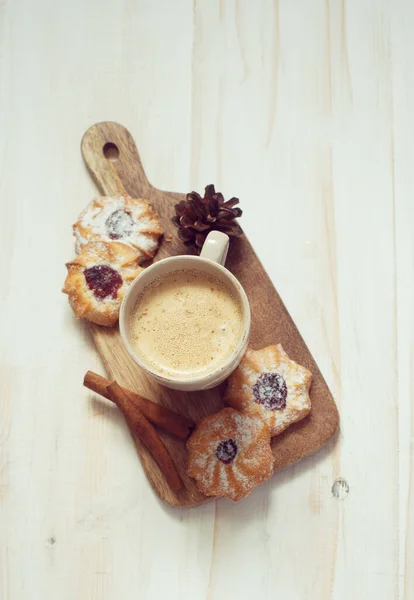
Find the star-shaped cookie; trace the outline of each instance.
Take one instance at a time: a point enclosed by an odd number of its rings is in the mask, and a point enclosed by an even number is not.
[[[309,389],[311,384],[312,374],[309,370],[290,359],[280,344],[266,347],[256,351],[248,349],[239,366],[230,376],[225,398],[228,405],[236,409],[248,412],[258,412],[270,427],[272,436],[278,435],[290,425],[302,419],[309,414],[311,407]]]

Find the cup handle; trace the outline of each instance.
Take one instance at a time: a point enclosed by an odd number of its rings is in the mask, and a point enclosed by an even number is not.
[[[219,231],[211,231],[206,238],[201,251],[200,256],[207,259],[211,260],[224,266],[227,256],[229,245],[229,236]]]

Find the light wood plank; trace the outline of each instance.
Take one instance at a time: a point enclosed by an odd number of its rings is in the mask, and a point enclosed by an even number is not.
[[[413,323],[413,184],[414,10],[411,0],[297,0],[195,0],[119,0],[55,2],[48,0],[6,0],[0,4],[0,278],[1,284],[0,415],[0,600],[99,598],[187,599],[237,597],[379,600],[414,599]],[[271,483],[237,506],[223,501],[178,514],[157,502],[143,475],[122,419],[107,404],[98,406],[80,386],[84,370],[102,368],[84,327],[75,323],[58,291],[64,278],[63,264],[74,252],[67,228],[96,191],[81,162],[78,140],[92,122],[112,119],[126,124],[135,136],[149,180],[159,188],[183,191],[214,181],[225,195],[238,195],[245,210],[242,224],[339,401],[343,429],[336,445],[277,475]],[[347,480],[350,492],[344,499],[334,499],[330,489],[339,476]]]

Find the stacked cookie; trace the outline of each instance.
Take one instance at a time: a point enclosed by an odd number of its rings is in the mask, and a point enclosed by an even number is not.
[[[147,200],[123,196],[118,197],[101,197],[90,202],[80,215],[78,220],[73,226],[73,231],[76,241],[75,248],[78,256],[67,264],[68,272],[62,292],[68,294],[70,304],[76,316],[100,325],[112,326],[117,323],[122,300],[130,284],[142,270],[141,263],[154,257],[163,233],[158,216]]]
[[[311,407],[309,392],[312,376],[309,370],[290,359],[280,344],[266,347],[258,351],[248,350],[237,369],[230,376],[225,396],[225,400],[229,407],[203,419],[188,441],[188,474],[195,479],[200,491],[209,496],[224,496],[234,500],[239,500],[245,496],[257,485],[267,480],[273,473],[274,458],[270,443],[272,437],[277,435],[309,414]]]

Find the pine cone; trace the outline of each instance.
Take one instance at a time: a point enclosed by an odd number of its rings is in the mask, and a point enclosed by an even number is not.
[[[173,223],[178,227],[178,235],[183,242],[188,245],[193,244],[200,250],[209,232],[213,230],[218,230],[230,236],[242,235],[242,231],[240,227],[234,220],[242,215],[242,210],[239,208],[232,208],[239,203],[239,199],[234,197],[225,202],[222,194],[216,192],[213,183],[205,188],[205,194],[203,199],[197,192],[192,192],[187,195],[187,199],[180,202],[175,206],[176,214],[172,219]]]

